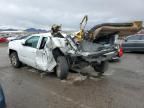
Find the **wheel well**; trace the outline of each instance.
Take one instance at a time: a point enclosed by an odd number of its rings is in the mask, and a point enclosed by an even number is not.
[[[11,53],[16,52],[17,53],[15,50],[11,49],[9,49],[9,55],[10,57]]]
[[[53,53],[55,60],[56,60],[58,56],[64,56],[63,52],[58,48],[54,48],[56,49],[53,49],[52,53]]]

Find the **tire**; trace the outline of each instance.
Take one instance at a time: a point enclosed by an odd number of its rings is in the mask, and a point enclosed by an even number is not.
[[[108,61],[103,61],[99,64],[97,63],[93,64],[93,67],[96,72],[98,72],[99,75],[103,75],[103,73],[107,70],[108,66]]]
[[[68,63],[65,57],[63,56],[59,56],[58,55],[57,60],[56,73],[58,78],[60,78],[62,80],[67,78],[69,69]]]
[[[10,61],[12,65],[14,68],[18,68],[21,67],[21,62],[20,62],[18,57],[17,52],[12,52],[10,55]]]

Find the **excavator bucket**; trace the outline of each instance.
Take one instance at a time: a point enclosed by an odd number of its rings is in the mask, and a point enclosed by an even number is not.
[[[142,29],[142,21],[133,21],[135,22],[127,23],[106,23],[94,26],[94,27],[89,30],[89,32],[92,36],[93,39],[95,39],[102,36],[105,36],[115,33],[119,34],[119,36],[126,36],[131,35],[136,33]]]

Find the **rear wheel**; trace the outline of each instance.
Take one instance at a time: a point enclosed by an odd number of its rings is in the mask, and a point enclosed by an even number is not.
[[[21,66],[21,62],[20,62],[18,57],[17,52],[12,52],[10,55],[10,61],[13,67],[18,68]]]
[[[100,64],[96,63],[93,64],[93,67],[96,72],[98,72],[98,75],[103,75],[103,73],[107,70],[108,66],[108,61],[102,61]]]
[[[56,73],[58,78],[60,78],[62,80],[67,78],[69,69],[68,63],[65,57],[63,56],[59,56],[58,55],[57,60]]]

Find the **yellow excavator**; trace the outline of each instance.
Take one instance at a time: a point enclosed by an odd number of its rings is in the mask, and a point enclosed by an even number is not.
[[[126,36],[137,33],[139,31],[142,29],[142,21],[136,21],[128,23],[105,23],[97,25],[93,27],[89,30],[88,30],[86,34],[85,29],[85,27],[87,23],[88,19],[88,17],[89,16],[85,15],[82,20],[80,24],[80,31],[75,34],[75,39],[77,42],[81,42],[85,37],[89,38],[89,40],[93,40],[92,41],[96,39],[97,38],[104,36],[107,36],[112,34],[115,33],[119,34],[119,36]]]
[[[81,41],[83,40],[85,33],[85,27],[87,23],[88,19],[88,17],[89,16],[85,15],[82,20],[80,24],[80,31],[76,33],[75,37],[76,41],[80,42]]]

